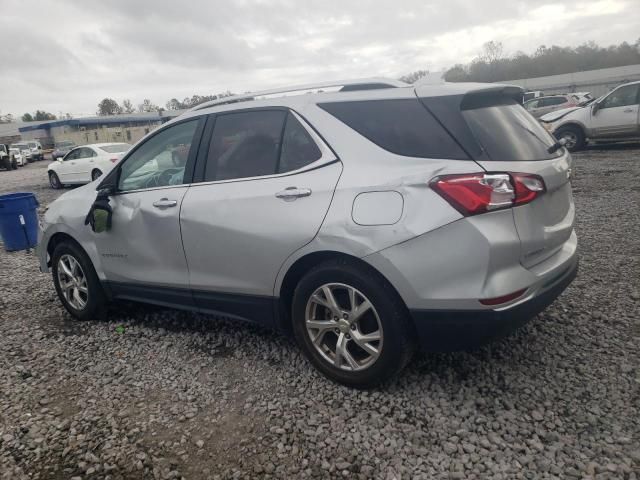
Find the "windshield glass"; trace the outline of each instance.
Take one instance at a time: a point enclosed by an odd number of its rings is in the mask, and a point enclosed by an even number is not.
[[[99,147],[102,150],[108,153],[119,153],[128,151],[131,147],[131,145],[124,143],[123,144],[107,145]]]
[[[29,148],[27,144],[19,143],[21,144],[15,144],[11,146],[11,148],[15,148],[17,149],[24,150]]]
[[[37,144],[34,142],[29,142],[28,144],[29,148],[36,148]]]
[[[489,96],[472,100],[463,106],[462,114],[478,142],[492,160],[503,161],[520,161],[549,159],[554,158],[562,154],[562,148],[550,154],[548,150],[555,142],[552,136],[519,104],[515,100],[507,98],[498,98]]]

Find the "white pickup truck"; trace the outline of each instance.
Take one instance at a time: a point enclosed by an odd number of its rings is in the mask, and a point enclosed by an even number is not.
[[[576,151],[585,147],[588,141],[603,142],[610,142],[640,139],[640,81],[620,85],[607,94],[584,106],[565,109],[552,112],[541,117],[540,120],[547,131],[551,132],[558,140],[564,139],[566,148],[570,151]]]

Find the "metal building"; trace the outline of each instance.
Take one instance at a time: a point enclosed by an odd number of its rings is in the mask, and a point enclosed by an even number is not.
[[[159,112],[90,117],[38,122],[32,122],[19,128],[22,140],[39,140],[45,149],[50,148],[56,143],[63,141],[71,141],[77,145],[107,142],[117,142],[134,143],[155,128],[184,112],[171,110]]]

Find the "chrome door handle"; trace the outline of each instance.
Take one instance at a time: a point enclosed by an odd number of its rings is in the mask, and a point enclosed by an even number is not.
[[[312,192],[311,189],[305,188],[289,187],[275,194],[276,197],[282,199],[286,201],[292,201],[298,198],[302,197],[306,197],[310,196]]]
[[[178,204],[176,200],[170,200],[166,198],[163,198],[153,203],[153,206],[157,208],[165,208],[174,207]]]
[[[633,113],[635,110],[632,108],[628,108],[623,110],[624,113]]]

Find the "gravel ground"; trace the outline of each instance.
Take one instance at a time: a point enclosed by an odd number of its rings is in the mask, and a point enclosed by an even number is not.
[[[588,151],[575,156],[574,179],[581,261],[579,277],[551,307],[513,337],[479,350],[452,354],[420,355],[397,381],[378,391],[362,392],[334,385],[315,372],[289,340],[256,327],[181,312],[140,306],[119,307],[106,321],[73,322],[56,298],[50,276],[39,273],[33,253],[0,253],[0,478],[81,479],[198,478],[467,478],[526,479],[553,478],[640,479],[640,224],[638,210],[640,203],[640,145]],[[0,172],[0,192],[33,191],[44,205],[60,194],[46,187],[46,166],[44,161],[13,172]]]

